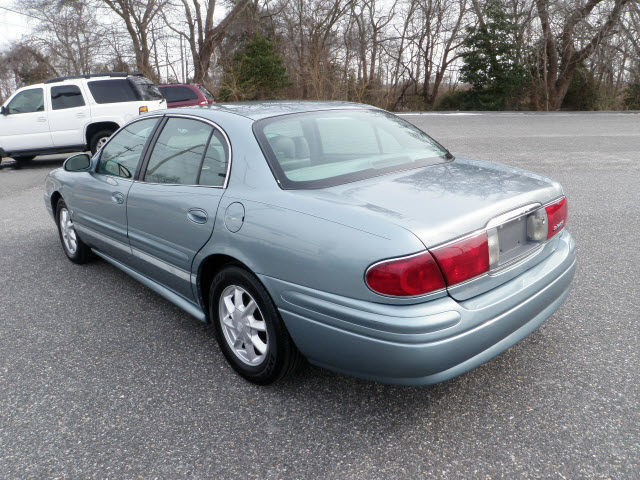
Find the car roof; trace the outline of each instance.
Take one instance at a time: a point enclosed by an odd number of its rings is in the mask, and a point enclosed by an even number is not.
[[[247,102],[219,103],[203,106],[198,106],[173,109],[167,113],[182,113],[201,116],[207,118],[209,117],[208,112],[212,113],[217,111],[235,114],[255,120],[288,114],[340,109],[378,109],[370,105],[351,102],[333,101],[299,101],[283,100],[281,101],[263,101]]]

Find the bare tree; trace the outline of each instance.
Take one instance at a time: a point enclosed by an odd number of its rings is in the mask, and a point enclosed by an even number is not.
[[[342,53],[340,38],[341,27],[350,8],[352,0],[282,0],[275,6],[280,13],[273,21],[280,37],[282,46],[287,53],[285,58],[289,72],[297,87],[295,94],[304,99],[312,98],[319,99],[336,97],[340,91],[340,57]]]
[[[543,82],[545,94],[545,110],[558,110],[566,94],[575,71],[612,32],[618,23],[620,16],[629,0],[615,0],[611,2],[604,0],[588,0],[577,8],[564,12],[565,3],[554,3],[550,0],[535,0],[542,31],[542,62]],[[608,3],[613,3],[611,10],[606,9]],[[560,22],[553,19],[562,18]]]
[[[103,43],[103,30],[96,20],[96,13],[95,8],[85,2],[78,0],[25,0],[20,4],[32,17],[40,19],[29,38],[31,45],[36,47],[46,55],[47,62],[62,74],[73,75],[89,73],[98,60],[96,53],[102,51]]]
[[[377,70],[383,47],[387,40],[386,36],[388,27],[395,17],[398,0],[384,4],[375,0],[362,0],[351,3],[350,8],[357,53],[357,82],[361,92],[357,100],[364,101],[371,101],[374,85],[381,80]]]
[[[245,8],[250,4],[252,0],[238,0],[219,23],[214,27],[214,16],[216,5],[216,0],[204,0],[201,4],[200,0],[179,0],[174,6],[180,17],[184,16],[184,20],[175,24],[168,14],[163,14],[167,26],[174,32],[184,38],[190,50],[194,69],[194,82],[199,83],[208,83],[210,75],[211,60],[215,51],[219,47],[232,23]]]
[[[152,30],[153,22],[161,11],[167,4],[169,0],[96,0],[105,5],[119,17],[124,23],[131,40],[135,57],[136,69],[152,79],[158,80],[158,72],[152,67],[151,63],[152,45],[149,37]]]
[[[39,83],[59,74],[55,68],[41,52],[35,47],[26,43],[16,43],[9,46],[0,56],[0,99],[5,99],[10,96],[13,90],[29,84]]]
[[[419,35],[419,47],[424,67],[424,75],[422,83],[422,96],[427,107],[433,108],[437,100],[441,85],[452,64],[460,57],[460,48],[463,38],[462,32],[464,25],[463,21],[468,12],[466,0],[445,0],[439,1],[423,0],[420,10],[431,25],[431,29],[429,33]]]
[[[287,97],[309,99],[347,99],[367,102],[391,109],[435,109],[443,94],[457,88],[467,28],[486,28],[492,20],[487,9],[489,0],[223,0],[98,0],[14,0],[14,5],[39,20],[32,33],[18,45],[5,50],[0,71],[0,95],[6,96],[10,88],[44,75],[64,75],[135,68],[156,81],[192,78],[213,88],[223,85],[233,91],[233,75],[223,75],[237,52],[257,33],[272,40],[284,59],[292,85],[285,89]],[[615,108],[621,105],[624,90],[632,83],[640,81],[640,3],[636,0],[497,0],[517,28],[508,32],[518,51],[514,61],[525,67],[532,83],[521,95],[533,109],[559,109],[573,79],[587,80],[598,107]]]
[[[455,75],[454,66],[460,57],[460,46],[464,36],[464,28],[471,20],[467,0],[407,0],[401,15],[403,22],[395,27],[398,36],[391,38],[386,48],[393,65],[386,105],[394,109],[404,102],[410,88],[414,97],[421,98],[421,107],[433,108],[438,100],[442,85],[448,77],[451,81]]]

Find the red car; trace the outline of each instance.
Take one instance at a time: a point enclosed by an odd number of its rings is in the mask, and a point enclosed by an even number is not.
[[[163,95],[166,99],[168,108],[173,108],[197,105],[208,105],[215,102],[214,97],[203,85],[197,84],[170,84],[168,85],[159,85],[158,87]]]

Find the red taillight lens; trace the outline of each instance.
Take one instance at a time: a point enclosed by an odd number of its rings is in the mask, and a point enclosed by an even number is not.
[[[564,196],[561,200],[545,207],[548,218],[548,230],[547,239],[549,239],[563,229],[566,224],[568,217],[568,204],[566,199]]]
[[[478,235],[461,240],[433,250],[432,253],[436,260],[444,276],[448,285],[453,285],[475,277],[488,271],[490,266],[489,259],[489,254],[488,237],[486,232],[483,232]]]
[[[430,253],[427,251],[407,257],[380,262],[369,268],[365,277],[367,285],[376,292],[384,295],[397,296],[413,296],[425,294],[433,291],[445,288],[444,280],[438,266]]]
[[[206,100],[202,101],[201,102],[200,100],[199,105],[207,105],[210,103]]]

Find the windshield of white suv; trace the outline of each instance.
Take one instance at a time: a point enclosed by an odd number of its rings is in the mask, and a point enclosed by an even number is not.
[[[254,132],[273,172],[282,187],[288,189],[324,188],[398,171],[411,169],[444,162],[451,158],[447,150],[413,125],[396,116],[380,110],[349,110],[345,109],[285,115],[260,120],[254,124]]]

